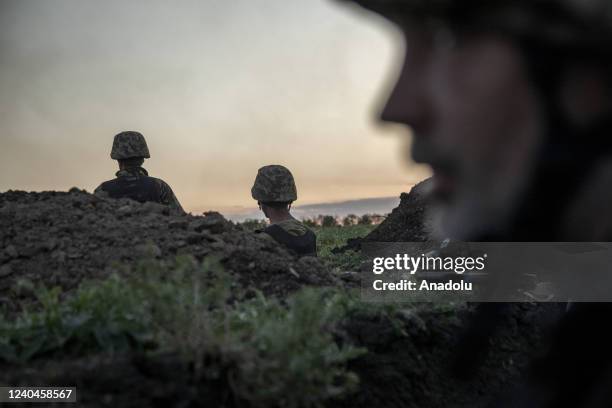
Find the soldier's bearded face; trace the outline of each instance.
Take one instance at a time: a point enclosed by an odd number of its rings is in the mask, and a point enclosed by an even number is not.
[[[540,145],[543,125],[541,107],[534,87],[530,84],[522,56],[517,48],[510,40],[487,34],[455,35],[444,29],[405,28],[406,56],[399,78],[382,114],[382,120],[404,123],[411,127],[413,139],[411,152],[414,160],[431,165],[434,175],[433,192],[437,210],[435,216],[438,232],[442,235],[462,239],[474,238],[480,234],[501,230],[510,221],[528,181],[534,164],[535,152]]]

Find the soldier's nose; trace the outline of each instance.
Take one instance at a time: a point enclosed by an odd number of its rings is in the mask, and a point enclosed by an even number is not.
[[[426,78],[418,73],[407,69],[404,67],[380,115],[380,119],[385,122],[399,123],[408,125],[413,129],[415,133],[420,133],[427,126],[430,116],[430,106],[426,86]]]

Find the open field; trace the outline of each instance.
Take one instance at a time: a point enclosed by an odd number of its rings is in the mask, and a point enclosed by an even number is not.
[[[317,236],[318,255],[324,258],[328,258],[333,261],[334,256],[331,252],[332,249],[336,247],[341,247],[346,244],[349,239],[363,237],[376,228],[376,225],[351,225],[353,226],[319,227],[314,229]]]

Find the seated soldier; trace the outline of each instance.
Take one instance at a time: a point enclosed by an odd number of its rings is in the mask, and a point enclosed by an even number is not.
[[[271,225],[260,231],[270,236],[276,241],[301,256],[316,256],[316,237],[314,233],[290,214],[291,203],[297,199],[297,191],[293,176],[287,168],[279,165],[269,165],[259,169],[251,192],[254,199],[258,201],[259,207],[270,221]]]
[[[149,201],[167,205],[176,213],[185,213],[169,185],[160,179],[149,177],[147,172],[142,166],[144,159],[151,157],[144,137],[141,133],[133,131],[126,131],[115,135],[111,153],[111,158],[118,161],[119,169],[115,179],[104,182],[94,190],[94,194],[101,197],[120,198],[129,198],[142,203]]]

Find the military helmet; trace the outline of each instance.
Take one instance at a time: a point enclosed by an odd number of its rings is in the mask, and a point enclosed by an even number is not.
[[[481,0],[340,0],[358,4],[391,19],[397,23],[405,18],[420,22],[447,23],[472,29],[481,29],[494,31],[509,35],[537,41],[550,46],[569,47],[585,50],[597,50],[609,53],[612,42],[612,2],[608,0]]]
[[[149,158],[150,156],[148,148],[144,137],[141,133],[134,131],[125,131],[115,135],[111,152],[111,158],[115,160],[120,160],[132,158]]]
[[[268,165],[259,169],[253,186],[251,190],[252,197],[256,200],[262,202],[291,202],[297,200],[297,191],[294,179],[291,173],[286,167],[279,165]]]

